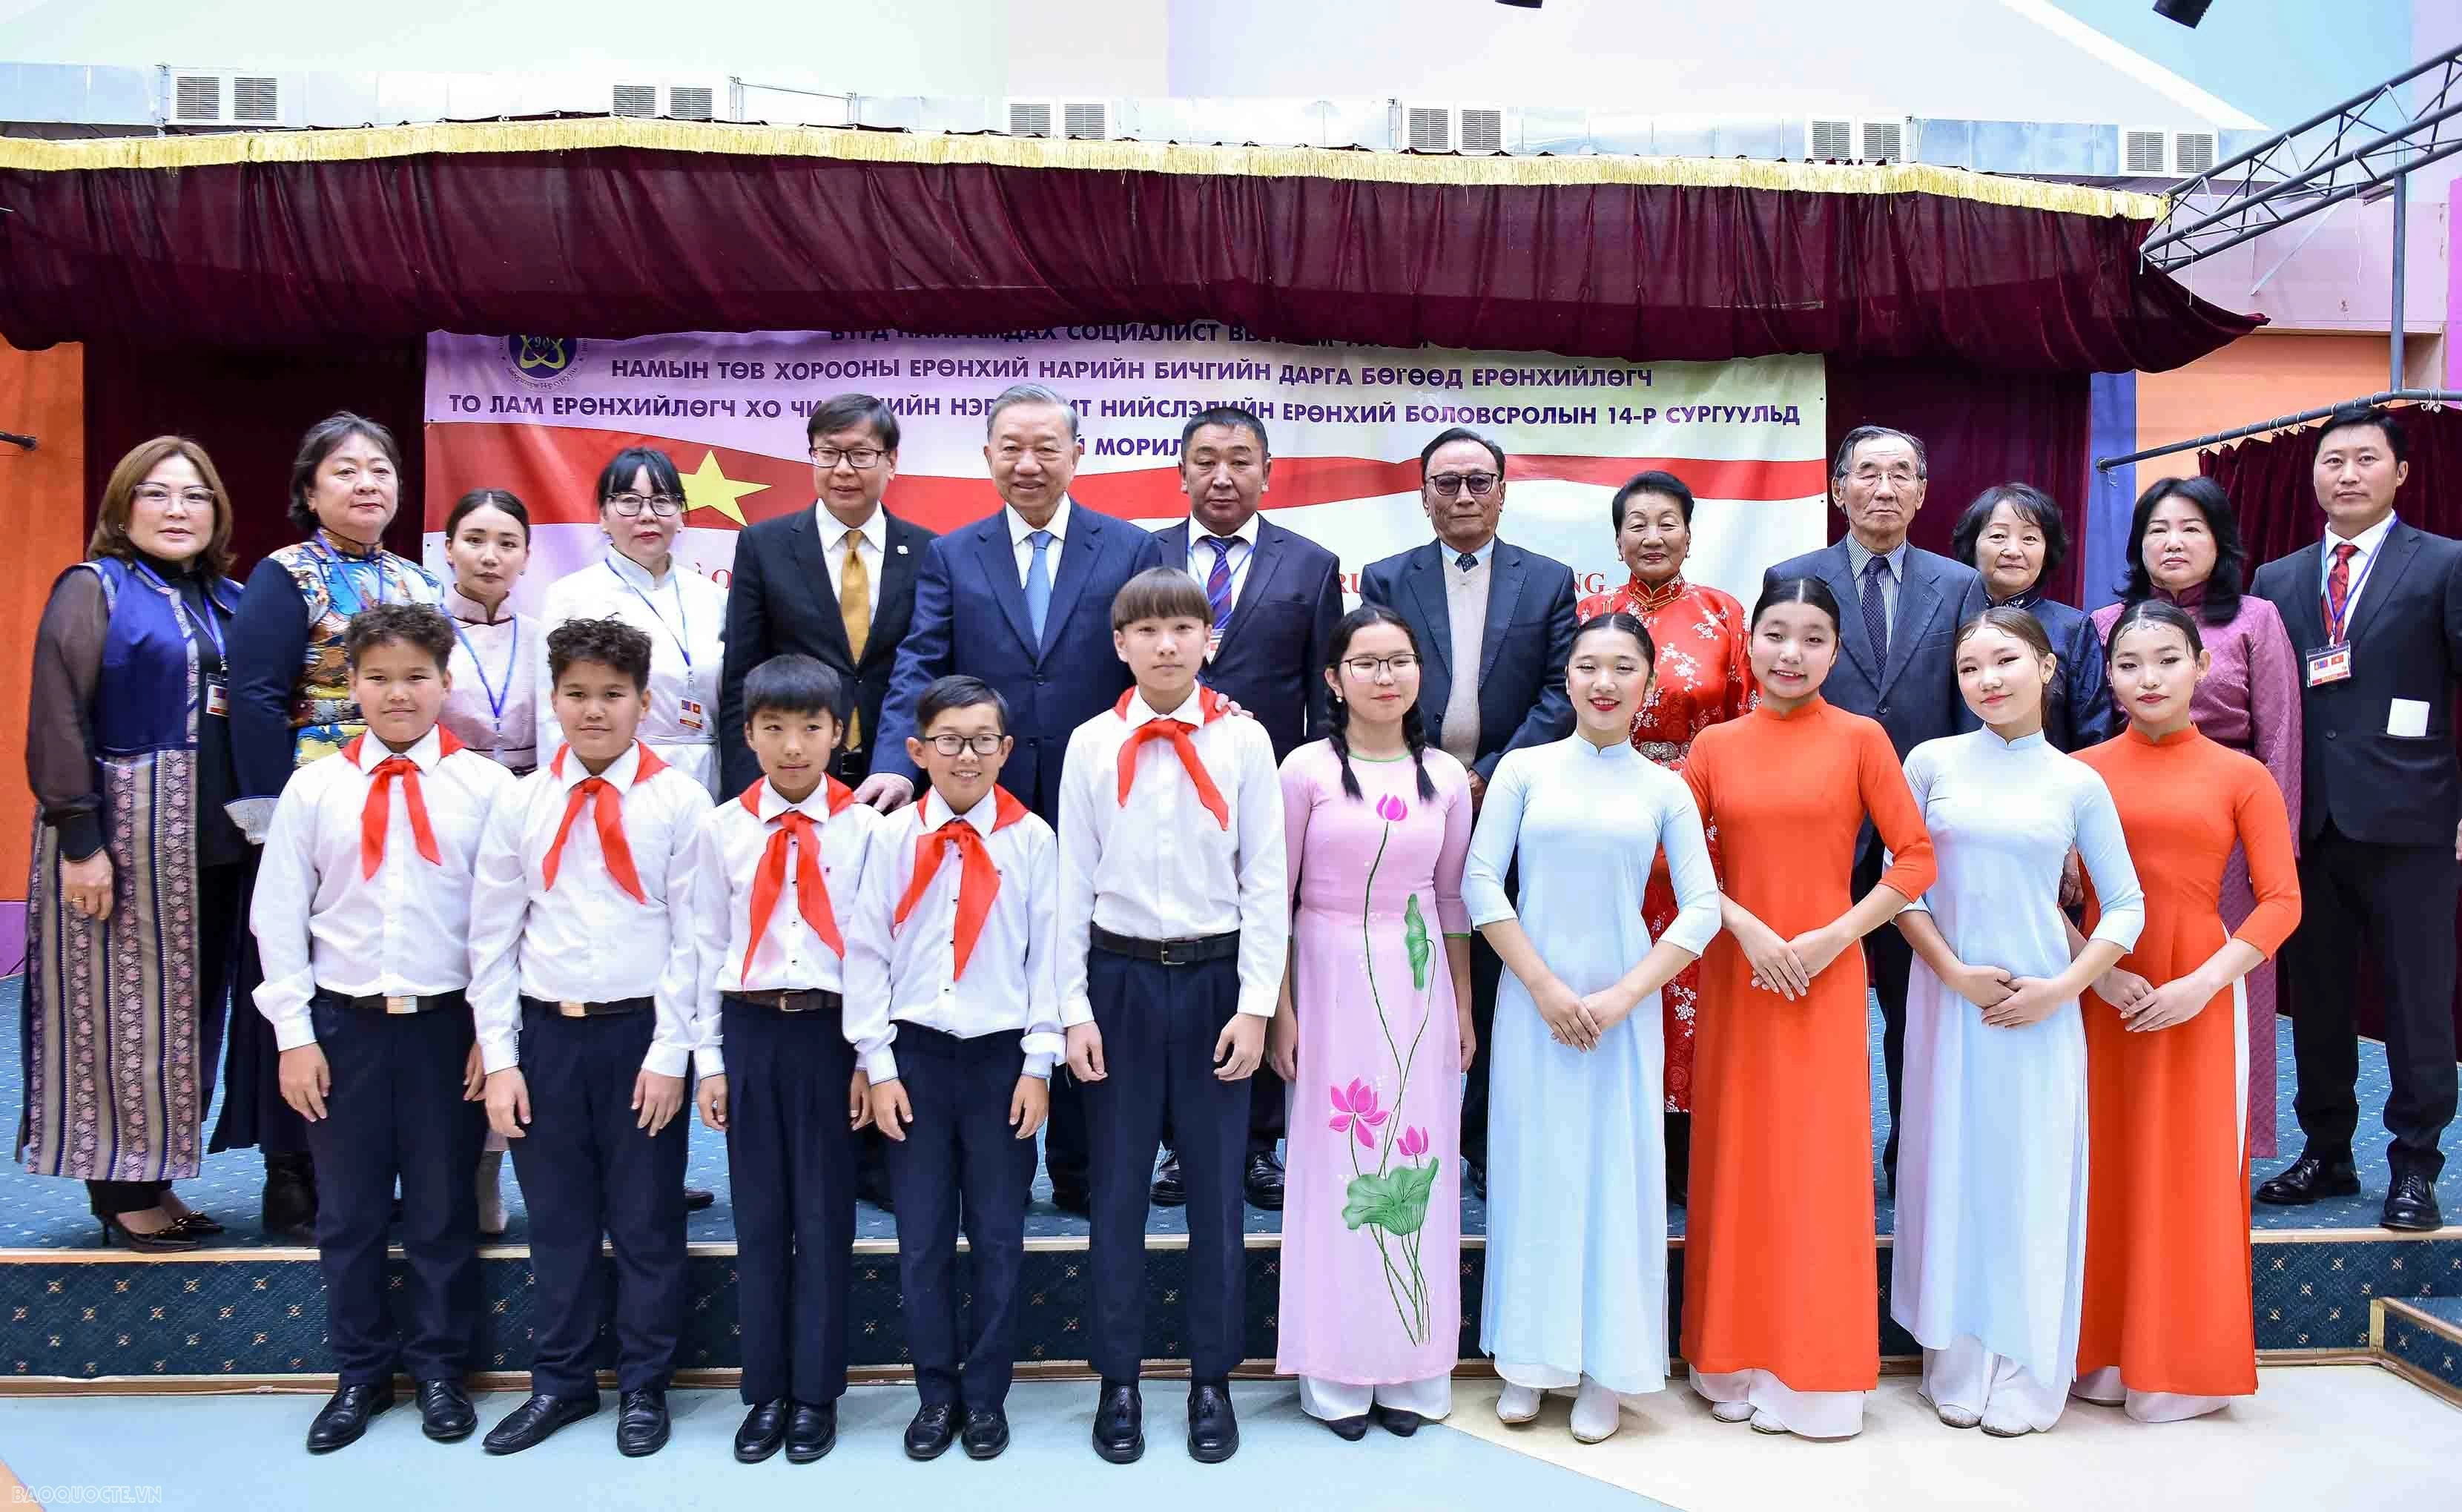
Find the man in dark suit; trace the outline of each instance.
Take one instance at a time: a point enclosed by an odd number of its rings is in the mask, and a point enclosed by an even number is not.
[[[739,535],[729,591],[719,709],[720,755],[724,792],[739,793],[761,779],[759,761],[744,738],[744,685],[749,671],[776,654],[810,655],[838,673],[849,691],[845,744],[831,771],[841,781],[859,788],[867,779],[879,710],[897,650],[907,632],[920,561],[934,533],[897,519],[882,507],[882,495],[896,474],[899,422],[886,404],[869,394],[836,395],[815,408],[806,426],[816,501],[812,508],[754,524]],[[884,1211],[892,1208],[883,1135],[868,1129],[857,1137],[858,1192]]]
[[[2434,1187],[2443,1163],[2438,1140],[2456,1112],[2455,912],[2462,876],[2462,777],[2453,749],[2449,715],[2462,670],[2462,543],[2422,531],[2394,517],[2395,495],[2408,474],[2406,436],[2390,410],[2354,403],[2330,416],[2319,440],[2312,482],[2328,525],[2322,543],[2264,565],[2251,590],[2276,605],[2304,662],[2300,881],[2303,920],[2281,953],[2293,994],[2297,1115],[2307,1139],[2302,1156],[2257,1193],[2266,1202],[2296,1205],[2361,1190],[2351,1150],[2358,1120],[2355,1001],[2363,951],[2376,958],[2384,986],[2385,1039],[2391,1085],[2383,1118],[2393,1138],[2382,1224],[2391,1230],[2434,1230],[2442,1221]]]
[[[1575,582],[1567,565],[1500,541],[1496,534],[1506,496],[1506,457],[1500,444],[1459,426],[1438,434],[1421,452],[1422,505],[1437,539],[1369,565],[1361,575],[1362,599],[1393,609],[1409,622],[1419,644],[1421,675],[1418,703],[1428,740],[1465,763],[1476,805],[1505,751],[1562,740],[1572,730],[1572,713],[1564,680],[1575,627]],[[1484,1197],[1489,1080],[1487,1054],[1501,962],[1476,933],[1472,941],[1473,1019],[1479,1048],[1465,1084],[1461,1142],[1471,1187]]]
[[[1821,690],[1827,702],[1881,723],[1901,759],[1922,742],[1978,727],[1960,694],[1954,665],[1956,628],[1989,605],[1983,581],[1972,567],[1911,546],[1907,535],[1925,499],[1929,464],[1919,439],[1878,426],[1859,426],[1845,437],[1832,464],[1831,498],[1849,523],[1847,534],[1830,546],[1779,564],[1764,572],[1764,589],[1788,578],[1815,577],[1827,583],[1844,612],[1841,654]],[[1883,1163],[1893,1194],[1899,1137],[1900,1087],[1911,947],[1895,928],[1883,928],[1866,937],[1863,947],[1884,1017],[1884,1059],[1890,1124]],[[1878,883],[1885,850],[1868,825],[1860,838],[1851,892],[1859,898]]]
[[[1003,786],[1047,822],[1057,822],[1064,751],[1075,727],[1112,705],[1133,681],[1113,644],[1110,608],[1120,588],[1139,571],[1173,564],[1159,539],[1142,528],[1074,505],[1067,492],[1084,450],[1076,412],[1066,399],[1043,384],[1013,385],[994,400],[986,425],[985,459],[1004,508],[988,518],[933,540],[923,552],[910,629],[897,650],[865,791],[886,810],[914,797],[918,770],[904,751],[921,692],[938,677],[959,673],[982,679],[1004,697],[1011,710],[1013,749],[1003,769]],[[1082,1215],[1088,1211],[1089,1169],[1083,1104],[1065,1069],[1054,1069],[1045,1153],[1058,1206]]]
[[[1202,680],[1243,707],[1267,731],[1278,762],[1300,745],[1324,735],[1331,692],[1322,676],[1342,608],[1339,560],[1331,552],[1259,514],[1273,464],[1263,421],[1244,407],[1216,407],[1193,416],[1183,427],[1180,450],[1181,486],[1190,499],[1191,519],[1157,532],[1169,558],[1205,586],[1214,617]],[[1274,1149],[1284,1134],[1285,1094],[1271,1066],[1261,1065],[1252,1080],[1246,1198],[1260,1208],[1281,1209],[1285,1175]],[[1179,1205],[1186,1200],[1176,1154],[1166,1155],[1151,1194],[1157,1204]]]

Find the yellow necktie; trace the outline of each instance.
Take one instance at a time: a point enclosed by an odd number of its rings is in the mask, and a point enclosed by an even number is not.
[[[871,601],[868,572],[859,551],[860,533],[849,530],[844,537],[845,554],[839,595],[843,626],[853,662],[859,663],[864,655],[869,634]],[[861,748],[860,712],[850,710],[846,746],[851,749]]]

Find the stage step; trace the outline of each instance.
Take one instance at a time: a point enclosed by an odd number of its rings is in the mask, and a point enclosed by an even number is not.
[[[2370,1304],[2369,1337],[2371,1351],[2385,1367],[2458,1407],[2462,1407],[2462,1295],[2378,1299]]]

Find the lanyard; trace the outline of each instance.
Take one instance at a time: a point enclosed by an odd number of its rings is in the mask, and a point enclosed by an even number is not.
[[[508,655],[502,690],[489,680],[477,647],[470,641],[458,620],[455,625],[455,633],[463,647],[468,652],[490,708],[492,722],[500,735],[503,715],[519,656],[519,620],[516,616],[512,621],[511,648]]]
[[[2346,588],[2343,599],[2343,615],[2339,618],[2333,614],[2329,594],[2321,587],[2321,616],[2324,622],[2329,644],[2340,645],[2346,641],[2347,617],[2362,587],[2389,539],[2389,535],[2380,540],[2377,550],[2367,552],[2359,572]],[[2330,556],[2331,539],[2320,551]]]
[[[602,564],[645,607],[675,640],[682,656],[687,671],[692,670],[693,660],[688,640],[688,626],[684,598],[676,573],[680,570],[670,564],[670,583],[674,590],[678,612],[675,625],[671,626],[656,603],[614,567],[611,560]]]
[[[184,618],[197,627],[212,644],[226,676],[228,670],[224,632],[212,609],[211,597],[207,594],[208,609],[201,617],[184,596],[162,578],[145,563],[140,561],[131,564],[153,585],[171,596],[178,605]]]
[[[355,575],[354,569],[362,566],[375,569],[377,605],[385,604],[386,575],[381,558],[350,557],[334,551],[321,528],[312,540],[320,577],[330,602],[339,603],[334,588],[333,568],[341,567],[344,582],[350,587],[352,594],[352,613],[367,606],[362,584]]]

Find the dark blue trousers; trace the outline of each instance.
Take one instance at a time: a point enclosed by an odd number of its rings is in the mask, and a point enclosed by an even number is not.
[[[1089,997],[1103,1041],[1107,1078],[1084,1087],[1091,1156],[1091,1263],[1095,1301],[1090,1359],[1106,1381],[1134,1381],[1140,1372],[1145,1311],[1146,1231],[1152,1173],[1167,1116],[1175,1133],[1188,1196],[1189,1289],[1185,1302],[1194,1378],[1224,1380],[1242,1358],[1243,1302],[1242,1203],[1250,1082],[1218,1080],[1212,1057],[1216,1041],[1236,1011],[1240,986],[1234,959],[1168,967],[1094,949],[1089,952]]]
[[[529,1088],[531,1120],[522,1137],[508,1141],[530,1218],[536,1346],[531,1370],[533,1392],[572,1398],[596,1396],[595,1344],[608,1303],[608,1271],[599,1252],[602,1233],[612,1245],[618,1385],[622,1391],[664,1390],[671,1372],[685,1307],[685,1218],[681,1192],[689,1106],[654,1137],[641,1129],[630,1100],[656,1022],[651,1010],[594,1018],[571,1018],[525,1004],[519,1046],[521,1069]]]
[[[317,1241],[327,1296],[329,1347],[343,1386],[387,1383],[399,1368],[418,1380],[460,1379],[468,1368],[479,1314],[476,1196],[472,1174],[485,1133],[484,1107],[462,1097],[466,1058],[475,1037],[466,1004],[404,1016],[346,1007],[320,992],[311,1003],[312,1025],[332,1076],[325,1119],[305,1125],[318,1177]],[[407,1261],[406,1317],[398,1341],[386,1312],[388,1231],[397,1180],[402,1197],[399,1235]]]
[[[1019,1138],[1006,1118],[1025,1058],[1014,1030],[965,1039],[917,1025],[899,1025],[893,1048],[914,1117],[903,1141],[887,1140],[890,1179],[896,1205],[903,1317],[922,1403],[988,1411],[1002,1407],[1012,1377],[1025,1221],[1035,1164],[1034,1141]],[[955,1245],[961,1222],[972,1254],[971,1334],[961,1330]]]
[[[855,1062],[838,1012],[787,1013],[727,996],[722,1003],[722,1029],[727,1079],[729,1179],[737,1229],[739,1316],[742,1350],[741,1396],[747,1405],[787,1397],[814,1406],[833,1402],[846,1391],[849,1271],[854,1225],[853,1154],[845,1103]]]

